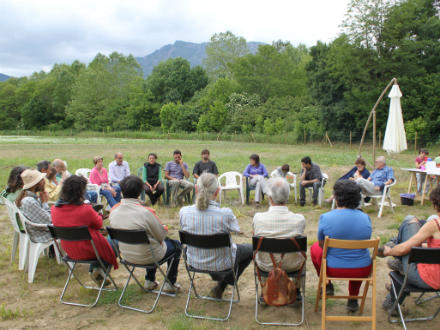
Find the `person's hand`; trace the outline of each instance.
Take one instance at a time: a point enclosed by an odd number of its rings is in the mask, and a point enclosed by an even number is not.
[[[65,171],[63,171],[61,175],[61,178],[63,181],[68,178],[67,172]]]
[[[159,182],[157,182],[153,187],[154,190],[156,190],[158,185],[159,185]]]
[[[383,252],[384,256],[390,256],[391,254],[391,248],[389,246],[385,245],[383,246],[384,250]]]
[[[41,191],[40,194],[39,193],[41,203],[47,203],[49,199],[48,193],[45,191]]]
[[[184,163],[182,158],[181,160],[180,158],[179,163],[180,164],[178,165],[183,166]]]
[[[109,189],[113,197],[116,197],[116,191],[112,188]]]
[[[307,185],[308,181],[304,180],[305,181],[301,181],[301,185],[303,186]]]
[[[379,186],[375,186],[374,190],[375,188],[375,191],[380,191],[380,187]]]

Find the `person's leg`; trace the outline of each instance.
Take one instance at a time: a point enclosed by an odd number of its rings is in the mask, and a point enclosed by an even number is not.
[[[424,178],[425,178],[423,174],[424,173],[416,173],[417,190],[419,194],[421,194],[423,189]]]
[[[144,190],[146,194],[149,198],[152,204],[154,205],[156,197],[155,196],[149,187],[145,183],[144,185]]]
[[[252,249],[252,245],[248,244],[237,244],[236,256],[235,260],[234,267],[236,274],[237,281],[243,272],[250,263],[252,261],[253,253]],[[219,282],[220,289],[221,288],[223,292],[227,285],[234,285],[234,279],[232,271],[229,271]],[[216,277],[212,279],[217,279]]]
[[[346,278],[365,278],[369,276],[371,272],[371,264],[370,266],[358,268],[333,268],[327,267],[327,271],[329,276],[335,277]],[[349,281],[349,296],[359,296],[359,290],[362,284],[362,281]]]
[[[171,189],[171,199],[170,203],[172,206],[176,206],[177,204],[177,198],[180,185],[180,182],[177,180],[170,180],[168,182]]]
[[[161,183],[159,183],[156,188],[156,193],[154,195],[154,199],[155,197],[153,204],[153,205],[159,200],[161,196],[164,192],[164,185]]]
[[[86,199],[90,201],[91,203],[96,204],[97,200],[97,196],[98,196],[96,192],[94,191],[86,191]]]
[[[302,185],[301,181],[299,185],[300,189],[300,204],[303,205],[305,204],[306,200],[306,192],[307,188],[312,187],[313,187],[313,184],[310,184]]]
[[[179,201],[183,201],[186,195],[191,193],[191,192],[194,188],[194,184],[191,182],[187,180],[182,180],[180,185],[181,189],[181,190],[179,193]]]
[[[117,204],[118,203],[119,203],[121,199],[121,189],[119,185],[120,184],[115,184],[113,188],[115,190],[116,194],[116,196],[114,198]]]
[[[262,187],[261,176],[257,175],[259,176],[254,177],[255,193],[255,202],[258,203],[259,203],[261,198],[262,192]]]
[[[418,219],[411,215],[409,215],[405,217],[400,226],[397,238],[397,243],[399,244],[406,241],[416,234],[419,230],[421,228],[422,224]],[[403,271],[406,272],[408,267],[409,254],[401,257],[403,267]]]
[[[362,193],[363,193],[367,195],[375,195],[380,194],[380,191],[375,190],[375,188],[374,183],[363,178],[358,178],[356,181],[357,184],[361,187]]]
[[[170,259],[167,263],[168,269],[170,270],[169,273],[168,278],[171,283],[171,284],[175,284],[177,280],[179,261],[180,263],[180,258],[182,250],[180,241],[169,239],[168,238],[164,240],[167,246],[167,250],[164,259],[169,257],[174,254],[174,259],[172,263]]]
[[[312,262],[314,266],[318,276],[320,275],[321,264],[322,262],[322,257],[323,249],[319,246],[319,242],[316,242],[311,246],[310,251]]]
[[[321,186],[321,182],[316,182],[314,183],[313,184],[313,203],[315,206],[318,202],[318,200],[319,190]]]
[[[111,207],[112,207],[117,204],[117,203],[114,198],[112,194],[109,190],[100,189],[100,194],[105,197],[107,201],[110,206]]]

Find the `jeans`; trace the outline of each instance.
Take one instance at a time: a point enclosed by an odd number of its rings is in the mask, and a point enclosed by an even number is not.
[[[266,183],[265,179],[262,175],[258,175],[251,178],[250,178],[249,182],[249,186],[254,187],[255,187],[255,202],[258,203],[259,203],[263,193],[266,193]]]
[[[183,200],[186,194],[190,194],[194,187],[194,184],[189,181],[188,181],[184,179],[180,180],[169,180],[168,182],[169,186],[171,189],[171,200],[172,198],[171,204],[175,206],[183,203]]]
[[[101,189],[100,190],[100,194],[105,197],[110,207],[112,207],[121,201],[121,191],[119,185],[117,185],[112,188],[116,191],[116,195],[114,198],[113,196],[111,192],[112,191]]]
[[[97,198],[98,196],[96,192],[97,191],[86,191],[86,197],[84,197],[92,203],[95,204],[97,202]]]
[[[161,261],[158,261],[158,265],[163,260],[169,257],[174,254],[174,259],[172,263],[170,258],[167,262],[168,271],[169,269],[168,280],[172,283],[170,284],[175,284],[177,280],[178,270],[178,266],[180,261],[181,251],[181,245],[179,241],[166,238],[165,241],[167,248],[166,252],[164,256]],[[151,268],[146,271],[145,279],[153,282],[155,281],[157,268]]]
[[[321,183],[320,181],[318,182],[311,183],[304,185],[303,186],[300,182],[299,188],[300,186],[300,202],[301,204],[305,204],[306,198],[306,189],[310,187],[314,188],[313,189],[313,204],[317,204],[318,200],[319,189],[321,188]]]
[[[422,194],[423,192],[423,187],[426,179],[428,181],[426,185],[426,193],[429,192],[430,188],[430,184],[429,179],[427,176],[427,174],[421,173],[416,173],[417,190],[419,194]]]
[[[252,260],[253,254],[252,245],[248,244],[237,244],[236,256],[235,261],[234,268],[236,272],[237,281],[243,272]],[[234,285],[234,279],[232,271],[230,271],[225,274],[210,274],[211,278],[216,281],[218,281],[222,289],[225,289],[227,285]]]
[[[159,183],[156,188],[156,190],[153,194],[153,192],[145,183],[144,188],[145,192],[149,197],[152,204],[153,205],[157,204],[156,203],[160,198],[164,191],[164,187],[162,183]]]

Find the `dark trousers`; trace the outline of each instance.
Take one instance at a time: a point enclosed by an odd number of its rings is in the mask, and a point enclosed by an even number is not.
[[[318,197],[319,189],[321,186],[321,182],[314,182],[316,183],[311,183],[304,185],[303,186],[300,182],[300,201],[301,203],[305,203],[306,199],[306,189],[310,187],[313,187],[313,203],[316,204],[317,202]]]
[[[164,191],[164,187],[162,183],[159,183],[156,188],[156,191],[154,192],[145,184],[144,186],[145,192],[149,197],[152,204],[153,205],[157,204],[156,203],[160,198]]]
[[[252,260],[253,254],[252,245],[248,244],[237,244],[236,257],[234,266],[235,268],[237,279],[238,280],[240,276]],[[211,274],[211,278],[216,281],[218,281],[220,286],[224,289],[228,285],[234,285],[234,279],[232,270],[224,275]]]
[[[177,280],[178,271],[178,267],[182,250],[180,242],[178,241],[166,238],[165,241],[167,248],[166,252],[162,260],[167,258],[174,254],[175,257],[172,263],[171,259],[167,262],[167,266],[170,271],[169,272],[168,278],[171,284],[175,284]],[[145,279],[154,282],[156,277],[156,267],[151,269],[147,269]]]

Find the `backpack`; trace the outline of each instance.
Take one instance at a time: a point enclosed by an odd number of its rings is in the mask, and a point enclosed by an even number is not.
[[[289,304],[293,304],[296,300],[297,290],[295,282],[288,277],[286,272],[281,267],[284,254],[281,254],[281,261],[277,264],[272,253],[269,254],[273,264],[273,268],[269,273],[265,283],[262,283],[259,268],[256,266],[257,275],[261,286],[264,300],[267,305],[276,306],[284,306]],[[306,260],[306,254],[302,251],[300,251],[305,259],[299,271],[299,275],[298,280],[301,281],[301,276]],[[262,243],[263,237],[260,237],[258,244],[253,257],[255,262],[256,255]],[[290,238],[299,250],[301,250],[297,242],[294,238]]]

